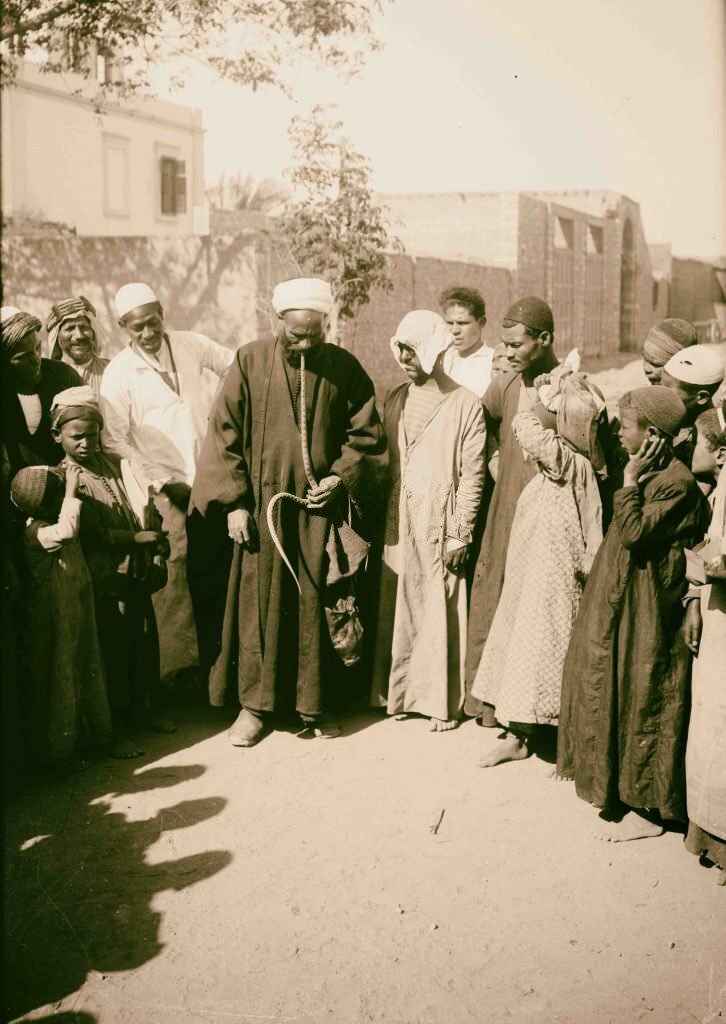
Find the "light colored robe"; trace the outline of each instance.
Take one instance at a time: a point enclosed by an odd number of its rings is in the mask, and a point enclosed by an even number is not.
[[[100,389],[100,404],[104,419],[103,441],[106,449],[129,461],[142,493],[146,495],[150,487],[156,494],[155,502],[169,540],[168,583],[153,599],[161,643],[161,671],[163,676],[198,662],[197,640],[190,593],[187,582],[187,549],[186,514],[175,507],[161,489],[169,481],[192,484],[215,392],[234,357],[234,352],[197,333],[170,331],[166,335],[174,357],[171,363],[166,346],[162,346],[158,358],[142,357],[130,344],[111,360],[102,378]],[[178,392],[168,385],[159,370],[178,382]]]
[[[694,659],[692,678],[692,701],[686,757],[687,810],[689,819],[703,830],[726,841],[726,581],[715,581],[699,588],[703,624],[698,656]],[[711,541],[719,542],[722,553],[726,552],[726,472],[722,470],[715,494],[714,511],[708,535]]]
[[[389,440],[391,484],[387,515],[371,704],[387,707],[388,713],[412,712],[443,720],[457,718],[464,701],[464,662],[466,647],[467,603],[465,579],[450,572],[444,562],[447,539],[470,543],[482,494],[485,470],[486,431],[481,405],[472,393],[460,387],[446,393],[417,437],[408,443],[403,412],[410,384],[403,384],[388,395],[383,419]]]
[[[538,472],[523,490],[516,507],[507,554],[502,592],[472,689],[473,696],[496,707],[497,720],[502,723],[558,724],[563,666],[585,579],[602,539],[601,501],[594,471],[588,459],[570,448],[553,430],[545,428],[534,413],[522,412],[513,419],[512,428],[525,458],[537,465]]]

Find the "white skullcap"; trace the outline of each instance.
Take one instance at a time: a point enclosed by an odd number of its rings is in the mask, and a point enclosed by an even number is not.
[[[115,298],[115,306],[120,320],[131,311],[146,304],[159,302],[158,298],[151,288],[144,283],[134,282],[122,286],[117,292]]]
[[[329,283],[321,279],[296,278],[282,282],[275,286],[272,297],[272,305],[275,312],[281,314],[289,310],[309,310],[328,315],[333,307],[333,296]]]
[[[5,306],[0,309],[0,322],[4,322],[22,311],[16,307],[10,306]]]
[[[697,344],[682,349],[670,358],[663,369],[673,378],[684,383],[703,386],[721,383],[724,377],[724,358],[714,345],[708,344]]]
[[[415,310],[405,315],[397,327],[395,335],[391,339],[391,348],[397,361],[401,365],[397,346],[399,342],[414,349],[423,370],[430,375],[439,355],[448,348],[452,341],[452,336],[442,317],[437,313],[426,310]]]

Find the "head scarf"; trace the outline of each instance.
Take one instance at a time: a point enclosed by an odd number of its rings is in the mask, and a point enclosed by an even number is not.
[[[152,303],[158,303],[159,299],[150,287],[144,283],[134,282],[122,286],[117,292],[115,298],[115,305],[119,322],[130,312],[142,306]]]
[[[672,437],[678,432],[686,415],[686,408],[681,400],[671,388],[660,385],[655,385],[636,389],[628,393],[631,405],[650,424],[663,433]]]
[[[46,323],[46,328],[48,336],[48,348],[51,360],[63,361],[74,367],[77,365],[69,358],[64,355],[58,340],[59,329],[67,319],[80,315],[87,316],[94,334],[94,338],[91,344],[92,352],[91,359],[99,354],[102,344],[102,338],[97,319],[96,310],[87,298],[79,296],[61,300],[52,307]]]
[[[0,311],[0,350],[7,359],[11,357],[28,334],[37,332],[41,330],[42,324],[37,318],[14,307],[3,307]]]
[[[649,362],[656,366],[663,366],[674,355],[682,349],[697,343],[697,338],[695,327],[688,321],[677,318],[669,318],[652,327],[646,337],[643,347],[643,357]]]
[[[425,373],[431,375],[438,356],[448,348],[451,343],[451,334],[443,318],[437,313],[426,310],[416,310],[406,314],[400,322],[390,342],[390,346],[397,363],[401,366],[398,343],[405,344],[414,350]]]
[[[321,279],[313,278],[295,278],[280,283],[273,289],[272,302],[274,312],[280,315],[289,310],[307,310],[329,315],[333,306],[333,297],[331,288],[329,283]]]
[[[58,429],[65,423],[73,419],[93,419],[103,427],[103,419],[94,390],[88,384],[63,390],[54,397],[51,409],[51,417],[53,429]]]
[[[546,331],[551,335],[554,333],[554,321],[552,311],[549,305],[540,298],[533,296],[529,296],[517,301],[510,306],[503,320],[504,325],[509,321],[516,323],[520,323],[539,334]]]
[[[696,344],[681,350],[671,357],[664,366],[665,371],[673,378],[684,383],[703,386],[719,384],[724,379],[724,359],[716,347],[710,344]]]
[[[51,496],[54,489],[60,497],[60,489],[61,479],[57,471],[50,467],[43,465],[22,468],[15,476],[11,484],[11,499],[14,505],[28,516],[37,516]]]
[[[603,471],[606,462],[599,436],[599,428],[606,409],[606,403],[600,390],[581,373],[571,373],[561,379],[561,396],[557,413],[557,433],[576,451],[588,458],[596,472]]]

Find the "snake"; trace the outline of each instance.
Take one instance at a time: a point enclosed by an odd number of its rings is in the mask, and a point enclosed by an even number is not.
[[[300,427],[301,445],[303,464],[306,478],[311,488],[317,486],[317,481],[314,474],[308,446],[307,404],[306,399],[305,352],[300,351],[300,391],[298,408],[302,410],[300,418]],[[288,500],[304,508],[308,508],[307,500],[289,492],[282,491],[275,494],[270,500],[267,507],[266,516],[268,528],[274,544],[283,561],[293,577],[299,593],[301,589],[298,577],[285,552],[276,530],[274,518],[275,509],[278,503],[283,500]]]

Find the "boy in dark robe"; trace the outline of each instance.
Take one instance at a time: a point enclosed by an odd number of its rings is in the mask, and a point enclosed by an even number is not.
[[[686,585],[684,548],[691,548],[701,539],[708,523],[708,506],[691,471],[672,454],[672,442],[686,416],[686,408],[673,390],[657,384],[627,393],[620,403],[620,439],[629,456],[622,487],[613,496],[613,520],[593,565],[576,620],[564,667],[558,742],[558,774],[574,781],[578,795],[601,809],[598,836],[612,842],[660,835],[664,819],[686,820],[684,759],[688,724],[690,655],[681,632]]]
[[[225,624],[234,623],[237,635],[233,648],[224,650],[210,680],[210,702],[221,705],[231,663],[235,661],[240,713],[229,734],[231,744],[247,748],[257,743],[271,727],[273,713],[294,707],[312,735],[325,738],[339,735],[339,727],[328,715],[330,684],[336,670],[322,606],[327,567],[326,545],[333,520],[346,515],[350,501],[356,512],[365,514],[382,491],[382,472],[386,463],[386,443],[371,380],[352,354],[325,341],[326,320],[334,302],[328,283],[315,279],[295,279],[276,286],[272,302],[280,324],[274,341],[256,341],[240,348],[225,378],[211,414],[208,432],[199,459],[189,507],[204,516],[220,510],[226,514],[228,533],[238,546],[229,588]],[[265,517],[272,496],[284,491],[304,500],[305,507],[287,500],[279,503],[276,528],[286,555],[299,579],[300,591],[275,546]],[[302,454],[301,417],[306,416],[311,468],[318,486],[310,486]],[[302,352],[305,356],[306,407],[301,409]]]

